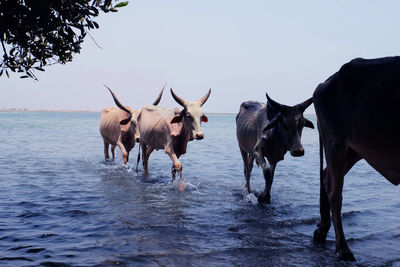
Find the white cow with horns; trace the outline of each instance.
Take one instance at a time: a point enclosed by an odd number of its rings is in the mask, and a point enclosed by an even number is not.
[[[110,88],[104,85],[110,92],[116,104],[119,108],[111,107],[103,109],[101,113],[100,126],[100,131],[104,144],[104,153],[106,162],[110,159],[109,152],[109,145],[111,144],[112,159],[115,160],[115,147],[118,146],[122,153],[123,158],[125,165],[129,160],[129,154],[131,150],[135,146],[135,142],[139,142],[140,136],[137,124],[137,118],[139,114],[139,110],[130,108],[129,106],[123,106],[119,101],[116,96]],[[166,83],[157,98],[153,104],[155,106],[160,102]],[[140,156],[140,152],[139,150],[138,161]]]
[[[138,124],[140,136],[140,142],[143,153],[142,158],[142,162],[144,170],[144,176],[148,177],[148,160],[151,153],[154,149],[158,150],[162,148],[169,157],[173,163],[172,170],[172,176],[174,180],[177,171],[182,181],[182,165],[179,160],[180,156],[186,153],[187,144],[194,139],[199,140],[204,139],[204,134],[201,128],[201,122],[207,122],[208,118],[204,114],[201,108],[210,96],[211,90],[199,100],[193,102],[184,100],[175,94],[171,87],[171,93],[176,102],[184,108],[180,111],[178,108],[170,109],[154,105],[143,107],[138,117]]]

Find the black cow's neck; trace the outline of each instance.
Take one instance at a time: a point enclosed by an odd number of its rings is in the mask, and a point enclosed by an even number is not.
[[[281,126],[279,123],[277,126],[272,129],[270,139],[270,143],[273,148],[272,151],[273,151],[270,159],[269,160],[276,162],[280,161],[284,159],[284,155],[288,152],[288,146],[281,132],[282,131]]]
[[[186,130],[183,123],[181,123],[181,129],[178,135],[174,136],[173,137],[173,145],[175,153],[178,157],[186,153],[187,145],[188,141],[190,141],[190,132]]]

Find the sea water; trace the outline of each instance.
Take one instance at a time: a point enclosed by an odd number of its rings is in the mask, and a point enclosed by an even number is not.
[[[362,160],[345,177],[342,215],[344,229],[349,245],[358,261],[354,263],[341,262],[335,253],[334,231],[332,226],[325,244],[317,245],[311,240],[319,218],[319,147],[317,130],[304,128],[302,141],[305,151],[304,157],[294,158],[287,154],[284,160],[278,163],[271,192],[271,204],[258,204],[255,195],[246,193],[242,161],[237,143],[235,129],[235,115],[209,114],[209,122],[202,125],[206,139],[189,143],[187,153],[180,158],[183,168],[183,180],[186,190],[181,193],[177,182],[171,179],[171,161],[163,151],[154,151],[149,158],[149,178],[144,178],[141,165],[136,175],[135,162],[138,145],[131,151],[131,162],[124,166],[118,147],[115,162],[104,162],[103,142],[99,132],[100,113],[68,112],[0,112],[0,265],[19,266],[53,265],[106,266],[118,265],[147,266],[343,266],[400,266],[400,188],[394,186]],[[259,193],[265,188],[261,169],[254,165],[251,181],[252,189]],[[316,125],[315,116],[309,117]]]

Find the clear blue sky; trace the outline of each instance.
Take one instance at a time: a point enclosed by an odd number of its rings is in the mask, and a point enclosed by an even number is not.
[[[317,85],[339,69],[342,64],[356,57],[372,58],[400,54],[400,34],[399,1],[367,1],[357,0],[315,1],[209,0],[196,1],[192,0],[131,0],[128,6],[113,14],[102,14],[98,20],[101,28],[90,33],[103,49],[98,48],[90,38],[86,39],[81,54],[75,56],[74,61],[68,64],[48,67],[44,73],[38,73],[39,82],[26,79],[20,79],[15,75],[8,79],[0,77],[0,108],[14,108],[72,110],[100,110],[113,104],[111,97],[102,84],[111,86],[122,102],[134,108],[139,108],[152,102],[165,82],[180,96],[189,100],[198,100],[210,87],[213,93],[203,109],[207,112],[237,112],[242,101],[249,100],[265,101],[266,90],[275,100],[288,105],[294,105],[310,97]],[[176,106],[167,90],[160,104],[171,108]],[[312,107],[306,113],[314,113]]]

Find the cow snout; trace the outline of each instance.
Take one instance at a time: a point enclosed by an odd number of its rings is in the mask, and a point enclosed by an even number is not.
[[[195,133],[195,138],[196,140],[200,140],[204,138],[204,134],[202,133],[197,133],[196,135]]]
[[[139,144],[140,140],[137,136],[135,140],[137,144],[138,142]]]
[[[304,155],[304,149],[302,148],[298,149],[296,149],[291,151],[291,155],[294,157],[299,157]]]

